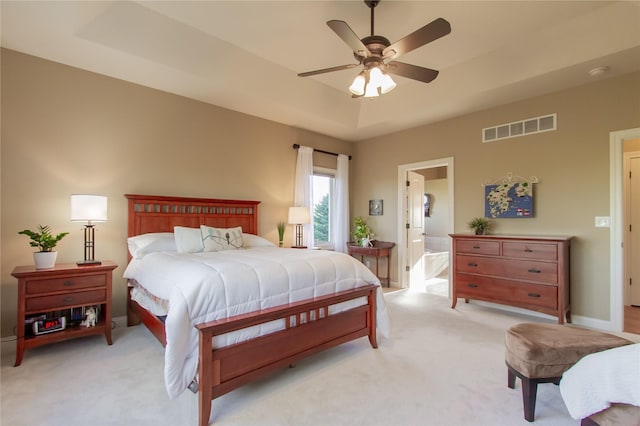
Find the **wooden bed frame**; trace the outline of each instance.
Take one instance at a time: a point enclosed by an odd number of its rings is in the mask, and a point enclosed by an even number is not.
[[[197,325],[199,332],[199,357],[198,380],[199,425],[203,426],[209,424],[213,399],[280,368],[294,365],[296,361],[318,352],[367,335],[372,348],[377,348],[376,331],[376,285],[368,285],[349,290]],[[173,232],[173,226],[197,227],[201,224],[216,227],[229,227],[242,226],[243,232],[257,234],[257,213],[259,201],[227,200],[127,194],[128,204],[128,236],[157,232]],[[267,322],[284,319],[285,329],[223,348],[212,348],[212,341],[214,336]],[[128,290],[127,305],[128,326],[143,323],[162,344],[166,346],[164,323],[132,300]],[[328,314],[328,306],[366,296],[367,304],[332,315]]]

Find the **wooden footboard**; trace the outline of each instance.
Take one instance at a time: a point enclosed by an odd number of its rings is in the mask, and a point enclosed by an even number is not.
[[[280,306],[226,319],[200,324],[196,326],[199,331],[199,426],[208,425],[213,399],[282,367],[294,364],[297,360],[357,338],[368,336],[371,346],[377,349],[376,330],[376,285],[369,285],[359,288],[303,301]],[[275,320],[285,320],[286,329],[247,341],[217,349],[212,348],[212,337],[245,328]],[[328,316],[328,306],[362,297],[367,297],[367,304]]]

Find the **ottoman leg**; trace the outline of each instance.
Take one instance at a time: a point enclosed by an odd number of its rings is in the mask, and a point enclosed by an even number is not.
[[[525,419],[530,422],[534,422],[536,400],[537,392],[537,387],[538,383],[536,380],[523,377],[521,378],[522,384],[523,399],[524,415]]]
[[[512,389],[515,389],[515,386],[516,376],[512,368],[508,367],[508,387]]]

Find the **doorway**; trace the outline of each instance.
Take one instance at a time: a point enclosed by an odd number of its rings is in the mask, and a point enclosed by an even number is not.
[[[640,128],[611,132],[610,137],[610,185],[611,189],[610,204],[611,223],[610,242],[610,314],[611,330],[616,331],[623,331],[625,320],[625,295],[628,291],[628,282],[625,277],[625,269],[627,265],[625,258],[627,253],[629,235],[624,231],[629,228],[625,221],[625,211],[628,206],[625,202],[624,191],[625,193],[624,158],[625,144],[629,144],[640,137]]]
[[[426,245],[425,238],[427,243],[438,246],[440,251],[447,252],[447,264],[450,264],[450,241],[448,234],[453,233],[454,227],[454,176],[453,157],[402,165],[398,166],[398,222],[397,226],[398,256],[398,284],[400,288],[411,288],[413,283],[417,280],[424,281],[424,268],[433,266],[427,265],[421,260],[420,267],[422,272],[417,274],[415,269],[416,261],[415,246],[421,246],[421,259]],[[414,219],[412,219],[412,210],[415,210],[415,197],[410,197],[410,188],[407,183],[416,172],[428,177],[438,170],[443,170],[446,177],[446,184],[444,188],[438,188],[438,190],[447,195],[439,198],[447,205],[440,204],[445,214],[439,216],[439,238],[430,240],[429,234],[425,232],[424,225],[417,225],[421,232],[415,232]],[[430,215],[426,217],[424,192],[429,194],[429,186],[427,182],[427,188],[419,190],[422,220],[427,219],[427,227]],[[451,292],[450,284],[451,280],[450,273],[446,272],[446,293],[450,298]],[[437,201],[432,193],[430,208],[435,209]],[[422,240],[416,245],[419,233]],[[423,283],[417,283],[419,287]]]

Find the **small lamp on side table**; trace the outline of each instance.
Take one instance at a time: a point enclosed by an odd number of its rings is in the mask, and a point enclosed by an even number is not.
[[[95,251],[95,242],[94,235],[95,227],[94,222],[103,222],[107,221],[107,197],[98,195],[71,195],[71,221],[76,222],[87,222],[84,228],[84,260],[76,262],[79,266],[90,265],[98,265],[102,262],[94,259]]]
[[[310,224],[310,215],[308,207],[290,207],[289,209],[288,222],[295,225],[295,245],[291,248],[308,248],[302,244],[304,244],[303,237],[303,224]]]

